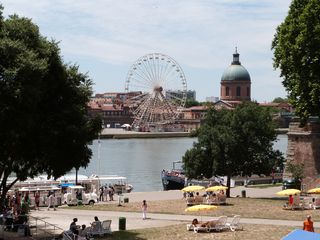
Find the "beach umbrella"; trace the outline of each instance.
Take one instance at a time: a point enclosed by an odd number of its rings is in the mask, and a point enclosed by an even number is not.
[[[291,195],[300,194],[301,191],[297,189],[285,189],[287,190],[283,190],[276,193],[277,195],[286,196]]]
[[[308,193],[319,194],[320,194],[320,188],[315,188],[308,190]]]
[[[191,185],[193,186],[188,186],[182,189],[181,191],[186,192],[193,192],[200,191],[205,189],[205,187],[198,185]]]
[[[185,210],[185,212],[193,212],[204,211],[208,211],[217,209],[217,206],[212,205],[208,205],[200,204],[201,205],[196,205],[188,207]]]
[[[211,186],[213,187],[209,187],[204,191],[211,192],[223,190],[225,190],[229,188],[225,186]]]
[[[185,212],[196,212],[211,211],[217,209],[217,206],[212,205],[208,205],[200,204],[201,205],[196,205],[188,207],[185,210]],[[201,223],[202,221],[202,214],[201,216]]]

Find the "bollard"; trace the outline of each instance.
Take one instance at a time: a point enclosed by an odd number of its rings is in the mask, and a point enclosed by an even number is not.
[[[246,190],[242,190],[241,193],[242,198],[246,198]]]
[[[124,217],[119,217],[119,230],[126,230],[126,218]]]

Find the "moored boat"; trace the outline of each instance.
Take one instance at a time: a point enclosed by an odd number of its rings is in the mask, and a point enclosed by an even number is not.
[[[177,165],[183,166],[181,161],[174,161],[173,164],[173,168],[170,170],[162,170],[161,175],[162,182],[163,188],[165,191],[168,190],[178,190],[182,189],[185,185],[186,178],[183,170],[181,169],[183,168],[177,168]]]

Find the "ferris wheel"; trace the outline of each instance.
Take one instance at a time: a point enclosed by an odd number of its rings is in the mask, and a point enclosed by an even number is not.
[[[186,100],[187,88],[186,78],[179,64],[173,59],[165,54],[157,53],[152,53],[141,57],[132,65],[128,73],[125,85],[125,90],[131,98],[129,98],[129,105],[132,110],[134,116],[133,127],[148,126],[174,123],[174,122],[185,105]]]

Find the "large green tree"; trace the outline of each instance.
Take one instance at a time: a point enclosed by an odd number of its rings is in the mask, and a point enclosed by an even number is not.
[[[0,174],[1,178],[0,183],[1,200],[3,200],[9,188],[17,181],[32,177],[40,173],[46,173],[50,176],[59,177],[74,168],[84,167],[88,165],[92,153],[87,144],[96,137],[101,129],[100,119],[89,119],[87,115],[87,103],[92,93],[92,82],[87,75],[79,72],[77,65],[68,65],[63,62],[57,42],[48,40],[40,34],[38,27],[29,19],[15,15],[10,16],[6,19],[2,18],[2,6],[0,12]],[[7,178],[11,175],[15,176],[15,180],[9,183]]]
[[[280,69],[283,79],[283,84],[288,92],[289,99],[295,108],[296,113],[300,118],[303,125],[310,116],[320,116],[320,5],[319,0],[292,0],[288,14],[283,23],[278,26],[272,45],[274,52],[274,67]]]
[[[207,113],[203,123],[198,132],[198,140],[191,149],[187,151],[183,157],[184,166],[186,174],[189,178],[198,178],[202,176],[209,178],[213,176],[227,176],[227,186],[230,187],[230,180],[232,176],[259,174],[270,174],[275,167],[282,166],[283,158],[281,152],[273,150],[273,142],[276,138],[275,126],[273,122],[269,109],[260,107],[255,103],[242,103],[233,110],[229,110],[225,109],[217,110],[210,108]],[[229,190],[227,194],[229,197]]]

